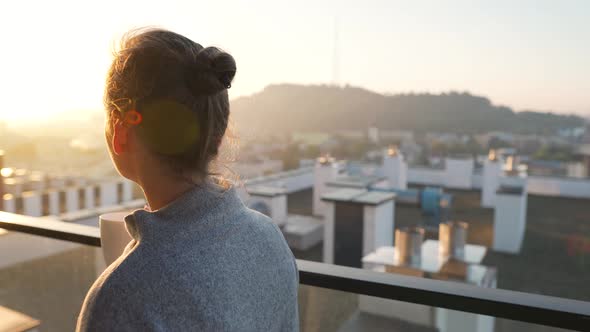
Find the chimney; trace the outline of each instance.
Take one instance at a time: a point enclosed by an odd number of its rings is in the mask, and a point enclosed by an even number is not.
[[[407,165],[405,161],[403,156],[397,148],[398,147],[389,147],[385,152],[383,157],[382,172],[384,176],[388,179],[390,186],[394,189],[403,190],[407,189]]]
[[[26,215],[36,217],[42,217],[42,194],[39,192],[32,192],[30,191],[22,193],[23,207],[23,214]]]
[[[424,228],[418,227],[406,227],[395,230],[395,251],[397,259],[396,265],[409,266],[418,268],[421,264],[422,246],[424,239]]]
[[[455,189],[472,189],[472,177],[474,169],[474,161],[472,156],[468,155],[458,155],[454,157],[449,157],[445,159],[446,164],[445,173],[445,187]]]
[[[520,252],[524,236],[524,232],[526,228],[527,206],[527,199],[526,186],[507,186],[505,185],[500,187],[496,194],[496,200],[494,212],[494,230],[493,249],[497,251],[509,253],[516,253]]]
[[[327,155],[328,156],[323,156],[317,159],[314,169],[313,205],[313,215],[318,216],[324,216],[326,208],[326,204],[321,199],[322,195],[327,192],[327,182],[334,179],[338,174],[339,171],[338,166],[334,159]]]
[[[96,197],[95,192],[95,187],[94,185],[90,185],[85,187],[83,192],[84,204],[84,209],[91,209],[95,208]]]
[[[323,195],[322,199],[326,206],[324,221],[323,261],[327,263],[355,267],[362,267],[362,258],[379,247],[393,245],[394,215],[394,202],[395,194],[383,192],[369,192],[365,190],[348,188],[332,191]]]
[[[483,166],[482,193],[481,203],[482,207],[487,207],[489,208],[494,207],[496,195],[496,191],[498,190],[501,174],[502,176],[502,164],[495,150],[490,150],[488,157],[485,161]]]
[[[247,189],[250,196],[248,203],[249,207],[272,218],[275,223],[279,225],[284,225],[287,220],[287,196],[284,189],[280,188],[263,186],[254,186]]]
[[[494,213],[494,233],[493,248],[497,251],[509,253],[516,253],[520,252],[526,227],[527,209],[527,199],[528,181],[526,165],[519,165],[518,157],[513,153],[507,156],[506,163],[503,168],[504,173],[499,180],[499,188],[496,192],[496,199]]]
[[[117,183],[112,181],[106,181],[100,183],[99,188],[99,197],[100,207],[103,207],[115,205],[118,203],[117,197],[118,197],[117,187]]]
[[[468,225],[466,222],[449,221],[439,225],[439,255],[445,258],[454,258],[459,260],[463,260],[465,256],[465,249]]]
[[[65,189],[65,211],[66,213],[73,212],[79,210],[80,205],[79,188],[77,187],[72,186]]]
[[[121,202],[127,202],[133,200],[133,189],[134,183],[131,181],[127,179],[124,179],[121,181],[122,185]]]
[[[3,204],[3,211],[11,213],[17,213],[16,206],[16,199],[14,195],[6,193],[7,194],[4,194],[2,198]]]
[[[47,204],[47,209],[45,215],[59,216],[60,212],[60,192],[56,190],[48,190],[46,193],[48,199]]]

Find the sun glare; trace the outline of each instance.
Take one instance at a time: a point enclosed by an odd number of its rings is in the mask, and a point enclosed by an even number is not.
[[[4,168],[0,169],[0,176],[3,177],[10,177],[14,173],[14,169],[12,168]]]
[[[238,59],[239,73],[230,92],[232,97],[257,92],[272,83],[323,84],[331,82],[333,62],[333,26],[329,17],[339,16],[338,53],[339,83],[363,87],[380,93],[468,91],[486,96],[498,103],[519,109],[536,109],[581,113],[590,111],[586,92],[580,87],[588,85],[588,76],[583,71],[589,48],[583,43],[567,42],[587,39],[588,32],[585,20],[572,12],[570,6],[551,5],[571,16],[566,24],[555,21],[554,28],[542,24],[544,17],[531,12],[521,13],[518,6],[501,5],[502,9],[491,14],[486,4],[450,11],[450,7],[434,1],[427,6],[445,11],[435,15],[422,12],[420,6],[395,4],[386,2],[359,7],[343,3],[328,6],[308,1],[290,4],[289,15],[282,6],[265,3],[196,3],[189,1],[171,1],[164,6],[162,1],[119,1],[111,0],[88,2],[57,0],[35,3],[35,11],[30,10],[28,2],[8,2],[0,13],[3,50],[0,54],[0,90],[3,94],[0,110],[0,121],[26,123],[44,121],[61,114],[101,110],[104,79],[111,59],[111,53],[120,36],[130,29],[145,26],[160,26],[185,34],[206,45],[216,45],[227,49]],[[501,28],[488,18],[492,14],[507,25],[507,29]],[[463,25],[477,21],[477,35]],[[513,24],[539,27],[530,31]],[[555,38],[546,38],[548,30]],[[298,18],[306,14],[304,22]],[[412,15],[421,15],[419,21]]]

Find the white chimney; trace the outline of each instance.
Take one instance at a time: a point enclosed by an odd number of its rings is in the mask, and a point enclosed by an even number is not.
[[[123,202],[127,202],[133,200],[133,192],[134,182],[131,181],[127,179],[123,179],[121,183],[122,185],[122,191],[121,196],[122,194],[121,201]]]
[[[474,160],[471,156],[467,156],[461,157],[450,157],[446,158],[445,181],[445,187],[455,189],[472,189],[472,177],[474,169]]]
[[[99,184],[99,197],[100,207],[103,207],[115,205],[118,203],[118,198],[117,183],[112,181],[106,181]]]
[[[389,246],[393,245],[395,194],[382,192],[369,192],[365,190],[348,188],[329,192],[323,195],[322,199],[326,204],[326,213],[324,219],[324,232],[323,259],[325,263],[357,267],[362,267],[362,257],[382,246]]]
[[[3,198],[3,211],[11,213],[16,213],[16,200],[14,195],[10,194],[4,194],[2,198]]]
[[[526,187],[515,186],[511,187],[505,186],[497,190],[494,214],[494,233],[493,248],[497,251],[509,253],[518,253],[521,248],[526,226],[527,204],[527,200]]]
[[[253,209],[270,217],[276,224],[281,225],[285,224],[287,220],[287,196],[284,189],[274,187],[258,186],[247,188],[250,197],[248,201],[248,206]]]
[[[46,192],[48,199],[48,204],[47,209],[48,215],[57,216],[60,214],[60,193],[56,190],[49,190]]]
[[[395,234],[395,254],[397,257],[397,261],[392,263],[392,264],[416,267],[420,267],[421,263],[422,250],[422,246],[424,239],[424,228],[416,227],[403,227],[405,228],[396,229]]]
[[[382,172],[384,176],[388,179],[390,186],[394,189],[404,190],[407,189],[407,165],[401,152],[395,147],[389,147],[385,152],[383,157]]]
[[[500,178],[502,174],[502,164],[497,155],[495,150],[490,150],[489,156],[485,161],[483,166],[482,193],[481,203],[482,207],[487,207],[489,208],[494,207],[496,195],[496,191],[498,190],[500,183]]]
[[[451,221],[439,224],[439,255],[444,258],[455,258],[461,260],[463,260],[465,256],[465,249],[467,234],[468,224],[464,222],[458,222]]]
[[[38,217],[42,216],[42,194],[38,192],[22,192],[23,208],[23,214],[29,216]]]
[[[84,198],[84,208],[87,209],[91,209],[95,208],[95,203],[96,199],[95,194],[95,187],[94,185],[90,185],[85,187],[83,192]]]
[[[80,210],[80,203],[79,190],[81,190],[77,187],[69,187],[65,189],[65,211],[66,213],[73,212],[79,210]]]
[[[333,158],[329,156],[325,156],[317,159],[314,169],[313,205],[313,215],[318,216],[324,216],[326,208],[326,204],[321,199],[322,195],[327,192],[327,182],[337,177],[339,170],[338,165]]]

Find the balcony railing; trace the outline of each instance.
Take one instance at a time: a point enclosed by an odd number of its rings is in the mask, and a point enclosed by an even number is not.
[[[466,284],[384,273],[300,260],[297,261],[300,274],[300,284],[305,285],[411,303],[431,306],[549,326],[587,332],[590,328],[590,303],[576,300],[491,288],[483,288]],[[0,228],[35,235],[97,247],[101,245],[99,229],[94,227],[0,212]]]

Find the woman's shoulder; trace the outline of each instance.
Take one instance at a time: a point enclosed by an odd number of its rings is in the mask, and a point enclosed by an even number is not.
[[[132,287],[136,283],[135,276],[142,275],[136,273],[138,266],[132,267],[138,260],[133,257],[137,255],[136,250],[132,250],[107,267],[91,287],[84,301],[78,320],[78,330],[85,331],[106,330],[115,324],[119,324],[133,320],[134,304],[137,301],[129,301],[137,296],[136,291],[136,287]]]
[[[288,246],[283,234],[275,221],[266,215],[252,209],[245,207],[233,222],[235,225],[239,225],[244,230],[239,233],[248,244],[253,247],[260,246],[266,249],[275,249],[277,253],[281,253],[283,256],[292,257],[292,252]]]

